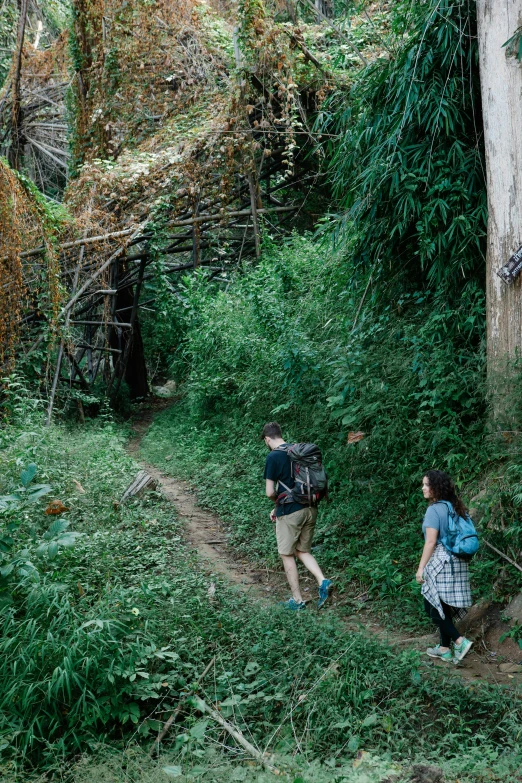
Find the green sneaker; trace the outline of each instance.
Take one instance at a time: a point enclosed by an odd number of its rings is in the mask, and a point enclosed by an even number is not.
[[[426,649],[426,652],[428,656],[442,660],[448,662],[453,662],[453,656],[450,649],[444,652],[441,651],[441,645],[439,644],[434,647]]]
[[[454,663],[461,661],[470,650],[473,642],[464,638],[460,645],[454,644]]]

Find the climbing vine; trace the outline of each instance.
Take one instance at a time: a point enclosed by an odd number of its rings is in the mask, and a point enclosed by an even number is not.
[[[22,321],[43,320],[49,325],[52,335],[56,332],[61,297],[60,272],[56,242],[64,222],[64,217],[52,212],[33,184],[23,175],[12,170],[5,159],[0,158],[0,221],[3,229],[0,235],[0,362],[4,374],[13,368]],[[23,255],[24,252],[43,245],[43,253]]]

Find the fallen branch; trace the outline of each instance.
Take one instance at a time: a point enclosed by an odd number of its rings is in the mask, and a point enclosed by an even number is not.
[[[224,719],[219,712],[211,707],[199,697],[195,696],[192,700],[195,707],[202,712],[208,715],[228,732],[236,741],[240,745],[255,759],[264,767],[274,775],[280,775],[279,770],[270,764],[261,751],[254,747],[244,736],[241,731]]]
[[[169,730],[176,718],[187,701],[188,696],[185,696],[181,701],[165,723],[162,730],[159,732],[157,737],[150,750],[150,755],[153,755],[155,749],[159,756],[159,745]],[[214,656],[199,677],[196,682],[199,685],[215,663],[215,658]]]
[[[512,559],[507,555],[498,549],[487,541],[483,539],[483,543],[487,546],[497,554],[503,558],[521,572],[522,572],[522,567],[519,565]]]
[[[325,66],[318,60],[306,46],[303,39],[302,34],[283,28],[284,32],[289,36],[292,41],[302,52],[305,58],[321,71],[322,73],[329,74],[329,72]]]

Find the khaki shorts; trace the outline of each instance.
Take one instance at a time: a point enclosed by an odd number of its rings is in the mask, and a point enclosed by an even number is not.
[[[277,518],[276,525],[276,534],[279,555],[294,555],[296,550],[307,553],[310,552],[317,515],[317,507],[307,507],[291,514],[285,515]]]

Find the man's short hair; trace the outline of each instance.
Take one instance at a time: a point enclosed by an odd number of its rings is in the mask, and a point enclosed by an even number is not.
[[[282,438],[282,431],[279,423],[275,422],[268,422],[263,428],[261,439],[268,438],[266,437],[273,439],[278,438]]]

